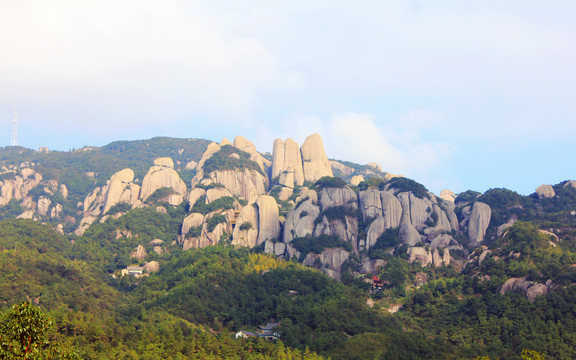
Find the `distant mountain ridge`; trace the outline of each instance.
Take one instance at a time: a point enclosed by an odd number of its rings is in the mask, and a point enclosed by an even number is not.
[[[176,241],[185,249],[203,247],[226,241],[236,246],[261,247],[263,251],[287,259],[295,258],[307,265],[321,269],[332,277],[341,278],[343,269],[351,273],[378,273],[390,257],[399,255],[425,266],[463,268],[469,260],[470,253],[488,237],[493,240],[516,221],[541,217],[553,210],[574,213],[576,181],[567,181],[554,186],[544,184],[530,197],[524,197],[508,190],[491,190],[484,194],[469,192],[458,194],[445,191],[438,197],[413,180],[384,173],[377,164],[360,165],[344,161],[328,160],[319,134],[308,136],[301,148],[293,139],[275,139],[272,156],[259,153],[251,142],[239,135],[231,142],[224,138],[220,144],[199,139],[156,138],[136,141],[117,141],[103,147],[87,147],[69,152],[36,152],[28,149],[11,147],[0,149],[0,214],[3,218],[18,217],[50,222],[59,232],[81,235],[96,222],[105,223],[110,216],[117,218],[134,208],[151,207],[164,214],[167,206],[184,208],[178,237],[161,240]],[[129,228],[117,228],[117,234],[129,234]]]

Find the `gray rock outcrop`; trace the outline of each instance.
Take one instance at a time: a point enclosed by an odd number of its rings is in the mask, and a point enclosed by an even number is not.
[[[296,201],[296,207],[288,214],[284,225],[283,242],[288,244],[296,237],[304,237],[308,235],[312,235],[314,231],[314,223],[320,212],[320,207],[316,205],[318,200],[318,196],[316,191],[303,188],[300,195]]]
[[[359,204],[361,212],[365,220],[366,219],[373,218],[377,216],[382,216],[382,203],[380,191],[377,189],[367,189],[369,190],[359,192]]]
[[[280,177],[280,174],[290,168],[294,171],[294,184],[301,186],[304,182],[304,174],[301,154],[297,143],[289,138],[284,141],[280,139],[275,139],[273,146],[272,164],[271,175],[273,179]]]
[[[485,234],[487,229],[490,222],[491,215],[491,211],[490,207],[486,204],[481,202],[475,202],[471,209],[468,222],[468,239],[471,244],[476,244],[481,243],[484,239]]]
[[[333,207],[340,206],[344,206],[354,210],[358,209],[358,198],[356,194],[349,186],[346,186],[342,188],[325,188],[320,191],[319,196],[319,201],[320,205],[323,210]]]
[[[10,178],[0,181],[0,206],[6,205],[13,199],[20,201],[27,197],[29,191],[40,184],[43,178],[39,173],[35,173],[33,169],[27,168],[23,168],[10,179]]]
[[[340,279],[340,272],[342,264],[350,257],[350,252],[340,248],[327,248],[320,254],[308,253],[302,264],[312,267],[318,267],[323,270],[333,270],[324,272],[329,276],[335,278]]]
[[[518,278],[511,278],[506,281],[502,286],[500,290],[500,294],[504,294],[507,292],[516,292],[525,295],[530,302],[534,301],[536,297],[548,294],[552,283],[553,282],[549,281],[545,284],[537,283],[532,281],[528,281],[526,277],[522,277]]]
[[[257,246],[267,240],[279,239],[280,231],[280,225],[278,205],[273,197],[266,195],[261,195],[257,198],[256,203],[258,210],[258,231]]]
[[[256,162],[260,167],[263,172],[267,172],[265,170],[271,166],[271,162],[263,157],[257,150],[254,144],[248,140],[241,136],[235,136],[233,146],[243,151],[248,153],[250,155],[250,159]]]
[[[334,176],[328,159],[325,153],[321,136],[318,134],[314,134],[307,137],[301,148],[302,162],[304,173],[304,177],[305,181],[314,182],[324,176]]]
[[[433,259],[432,260],[432,255],[426,249],[422,247],[410,247],[409,249],[408,247],[409,262],[412,263],[417,261],[418,263],[419,261],[422,266],[427,266],[432,263]]]
[[[543,184],[538,187],[537,187],[535,191],[538,196],[540,199],[547,198],[551,198],[555,196],[556,195],[554,190],[552,186]]]
[[[182,180],[177,172],[173,168],[173,163],[172,158],[158,158],[154,162],[154,166],[151,167],[143,180],[139,199],[145,201],[157,190],[164,187],[172,189],[175,193],[168,195],[167,202],[174,206],[179,205],[185,199],[187,192],[186,184]]]
[[[134,179],[134,171],[128,168],[126,168],[112,175],[106,189],[103,191],[104,195],[104,207],[102,213],[103,214],[107,213],[109,209],[119,203],[127,203],[131,205],[135,204],[139,197],[140,193],[140,186],[133,183]]]
[[[422,237],[415,227],[408,223],[405,223],[400,227],[399,236],[402,242],[402,243],[406,244],[410,246],[414,246],[422,242]]]
[[[352,177],[350,181],[350,184],[354,186],[358,186],[359,184],[365,180],[363,175],[356,175]]]
[[[232,244],[240,246],[250,247],[251,248],[257,245],[258,233],[258,212],[253,204],[249,204],[242,208],[236,220],[236,225],[233,232],[233,239]]]
[[[329,162],[331,167],[333,170],[333,172],[337,171],[338,172],[342,175],[344,176],[348,176],[352,175],[355,171],[355,169],[339,162],[338,161],[330,160]]]
[[[224,170],[214,171],[209,174],[209,178],[215,183],[221,184],[235,196],[243,197],[248,200],[252,199],[266,192],[266,186],[268,185],[268,181],[266,177],[260,173],[254,170],[245,169],[243,170]]]
[[[445,190],[442,190],[440,194],[440,198],[445,201],[454,203],[456,196],[454,192],[450,190]]]

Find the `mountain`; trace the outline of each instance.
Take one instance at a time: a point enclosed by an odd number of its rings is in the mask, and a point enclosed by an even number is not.
[[[85,296],[95,306],[78,309],[90,313],[103,308],[111,318],[122,317],[129,323],[137,319],[117,307],[139,308],[138,312],[159,311],[166,317],[219,330],[234,331],[275,319],[282,325],[282,339],[288,346],[304,350],[308,348],[333,358],[399,357],[457,358],[481,355],[515,358],[528,348],[559,358],[576,356],[571,349],[572,286],[576,281],[576,180],[540,186],[528,197],[507,189],[492,189],[482,194],[470,190],[459,194],[446,190],[437,196],[413,180],[384,172],[377,164],[362,165],[327,158],[320,135],[312,134],[301,146],[291,139],[275,139],[272,154],[261,153],[243,136],[217,143],[199,139],[154,138],[149,140],[115,142],[103,147],[91,147],[65,152],[40,152],[18,147],[0,148],[0,217],[6,226],[21,227],[24,234],[48,231],[59,245],[45,253],[79,264],[81,273],[99,274],[92,281],[106,287],[111,304],[102,304],[92,292]],[[52,300],[56,282],[41,282],[35,274],[38,285],[18,293],[54,310],[60,305]],[[150,276],[139,278],[124,275],[132,265],[144,267]],[[20,242],[4,231],[0,236],[29,249],[29,242]],[[15,303],[20,297],[11,295],[4,303]],[[15,257],[6,260],[18,272]],[[37,222],[14,222],[13,218],[30,219]],[[30,257],[25,266],[38,267]],[[48,273],[63,274],[49,266]],[[74,302],[64,297],[62,305]]]

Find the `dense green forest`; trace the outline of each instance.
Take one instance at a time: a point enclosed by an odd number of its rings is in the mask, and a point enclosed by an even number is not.
[[[511,263],[502,270],[487,259],[480,268],[466,269],[461,275],[446,269],[423,268],[399,259],[381,275],[390,282],[380,294],[372,294],[378,304],[403,301],[405,308],[393,315],[378,306],[367,307],[368,292],[360,283],[344,284],[328,278],[322,273],[293,262],[282,261],[268,255],[230,246],[218,246],[169,254],[160,272],[142,278],[124,277],[116,280],[105,271],[108,254],[91,254],[90,248],[81,251],[63,237],[44,225],[28,220],[5,220],[0,223],[0,272],[1,300],[6,312],[9,306],[27,300],[39,305],[53,322],[47,337],[87,359],[217,358],[227,358],[243,354],[242,359],[258,354],[265,358],[310,358],[310,351],[336,359],[473,358],[478,355],[505,358],[518,357],[524,349],[536,349],[555,358],[576,357],[572,343],[573,326],[576,322],[576,289],[569,287],[531,303],[518,293],[498,294],[498,282],[486,284],[471,276],[473,272],[497,276],[499,271],[512,271],[516,265]],[[535,252],[528,255],[536,266],[566,268],[574,260],[574,254],[563,251],[558,258],[539,254],[537,243],[545,240],[530,223],[517,224],[502,246],[503,250],[533,248]],[[241,329],[254,329],[272,320],[280,323],[281,341],[235,339],[232,334]],[[425,285],[407,292],[398,290],[413,283],[414,277],[424,272],[429,280]],[[574,269],[560,276],[574,277]]]

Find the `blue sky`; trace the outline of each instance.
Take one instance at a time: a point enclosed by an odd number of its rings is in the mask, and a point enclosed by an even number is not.
[[[293,138],[301,144],[310,133],[321,133],[328,157],[361,163],[378,162],[386,171],[414,178],[436,193],[446,188],[456,192],[504,187],[529,195],[541,183],[553,184],[576,177],[573,157],[576,129],[576,1],[511,0],[507,1],[168,1],[5,0],[0,3],[0,147],[10,144],[13,108],[19,109],[19,145],[35,149],[43,145],[58,151],[115,141],[167,136],[216,140],[242,135],[255,143],[260,151],[271,151],[274,138]]]

